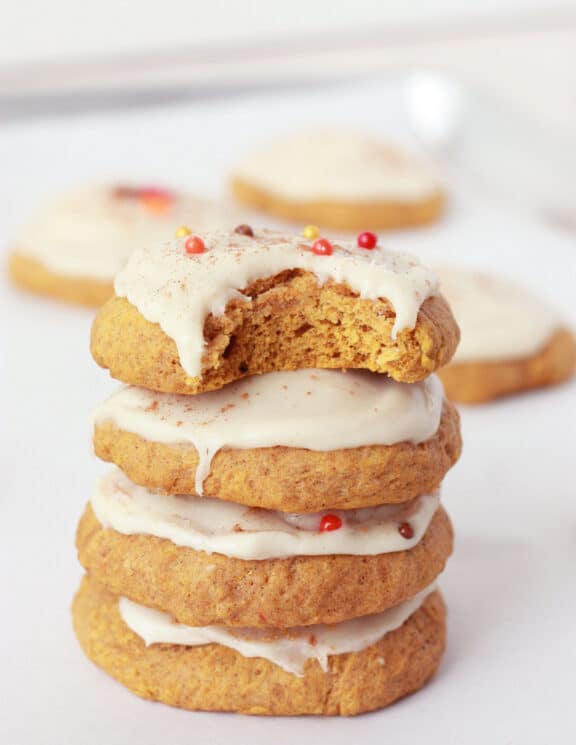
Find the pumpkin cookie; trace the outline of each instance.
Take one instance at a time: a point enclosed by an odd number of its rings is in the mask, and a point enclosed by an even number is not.
[[[573,333],[563,325],[556,312],[529,292],[511,283],[479,273],[445,268],[438,268],[442,287],[461,328],[462,339],[451,363],[439,373],[449,398],[464,403],[481,403],[507,395],[560,383],[573,376],[576,366],[576,341]]]
[[[252,235],[223,232],[203,234],[135,252],[115,282],[116,296],[103,306],[93,323],[91,349],[95,360],[121,381],[164,392],[193,394],[221,387],[247,375],[302,368],[362,368],[387,374],[403,383],[421,380],[451,359],[459,339],[459,330],[444,299],[436,293],[436,277],[413,258],[377,247],[370,250],[320,239],[312,243],[268,231],[252,231]]]
[[[60,197],[41,210],[16,238],[14,250],[9,258],[8,271],[15,284],[24,289],[73,303],[89,306],[100,306],[113,295],[113,278],[126,262],[133,250],[149,243],[159,243],[170,239],[178,227],[184,224],[199,229],[231,227],[240,222],[239,213],[234,207],[156,187],[108,185],[84,188]]]
[[[233,194],[243,204],[281,218],[301,223],[315,223],[325,228],[343,230],[390,229],[420,226],[436,221],[443,212],[445,196],[437,178],[425,164],[396,149],[359,134],[343,131],[319,131],[303,133],[280,139],[249,155],[233,172],[231,184]]]
[[[380,507],[373,515],[330,513],[306,521],[306,516],[293,516],[300,522],[280,524],[280,513],[262,516],[251,510],[235,519],[226,509],[245,509],[213,499],[218,507],[217,516],[206,514],[210,507],[204,506],[202,515],[196,518],[184,505],[168,502],[165,507],[181,511],[182,519],[165,513],[137,492],[138,487],[127,488],[115,505],[106,492],[88,506],[78,526],[77,545],[80,561],[88,573],[115,593],[170,613],[180,622],[189,625],[270,626],[283,627],[321,623],[336,623],[351,617],[380,612],[405,600],[434,581],[451,553],[453,540],[451,524],[444,510],[427,500],[410,505],[411,515],[395,514],[387,520]],[[283,558],[243,559],[236,555],[277,555],[279,550]],[[175,498],[156,496],[158,502]],[[317,555],[302,555],[308,550]],[[226,551],[228,555],[209,551]]]
[[[96,455],[121,467],[133,482],[171,494],[201,494],[256,507],[293,512],[313,512],[325,509],[347,509],[407,501],[436,489],[459,455],[461,448],[458,413],[452,404],[443,401],[443,388],[435,376],[414,384],[400,384],[384,376],[364,371],[303,370],[252,376],[214,391],[193,396],[162,394],[135,387],[123,387],[95,410],[94,442]]]
[[[132,691],[145,698],[192,710],[231,711],[262,715],[353,715],[383,707],[421,687],[437,670],[445,648],[445,606],[437,590],[380,618],[355,621],[338,637],[335,653],[322,660],[311,639],[298,632],[289,636],[298,656],[316,655],[302,661],[300,671],[290,672],[279,664],[252,652],[254,637],[234,637],[219,628],[217,637],[242,649],[244,654],[222,643],[202,643],[200,647],[185,644],[193,630],[176,627],[156,613],[157,635],[173,639],[175,631],[183,637],[177,644],[151,640],[148,646],[134,628],[139,629],[148,609],[126,608],[122,601],[91,579],[85,577],[73,603],[74,628],[83,650],[89,658]],[[322,646],[325,635],[330,643],[336,629],[315,628],[317,635],[316,644]],[[267,653],[265,641],[258,644],[262,653],[274,657],[278,632],[274,632]],[[382,635],[373,642],[374,628],[379,622]]]
[[[17,250],[10,255],[8,261],[8,272],[14,284],[24,290],[74,304],[90,307],[97,307],[106,302],[113,294],[113,287],[111,279],[97,279],[80,276],[68,276],[53,270],[36,258],[24,254]]]

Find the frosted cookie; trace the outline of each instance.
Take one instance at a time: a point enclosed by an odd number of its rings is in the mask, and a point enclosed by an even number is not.
[[[509,282],[480,273],[446,268],[438,268],[442,291],[448,300],[460,327],[462,338],[451,364],[440,372],[448,397],[462,403],[480,403],[510,394],[561,383],[573,376],[576,365],[576,343],[573,333],[565,327],[555,311],[528,291]]]
[[[91,348],[95,361],[123,382],[165,392],[191,394],[219,388],[246,375],[303,368],[367,368],[405,382],[419,381],[450,360],[459,340],[459,331],[445,300],[437,293],[436,277],[413,257],[376,246],[369,250],[350,243],[331,243],[323,238],[312,241],[268,231],[252,231],[248,234],[221,231],[196,235],[134,252],[115,280],[116,296],[103,306],[93,323]]]
[[[233,633],[224,628],[196,629],[175,625],[168,616],[117,597],[86,576],[73,603],[74,628],[83,650],[89,658],[132,691],[145,698],[192,710],[232,711],[262,715],[297,715],[301,714],[352,715],[383,707],[421,687],[437,670],[445,648],[445,608],[440,594],[430,588],[407,603],[384,614],[335,627],[314,627],[314,633],[296,629],[286,633],[270,630],[268,634],[247,629]]]
[[[198,230],[234,227],[240,221],[238,212],[231,206],[157,187],[109,186],[87,187],[62,196],[45,206],[16,237],[14,250],[9,259],[9,273],[16,284],[24,289],[82,305],[99,306],[113,295],[113,278],[124,265],[132,251],[144,245],[167,241],[180,226],[192,226]]]
[[[437,220],[444,209],[444,192],[437,178],[425,164],[396,149],[357,133],[337,130],[304,132],[280,139],[250,154],[234,170],[231,181],[232,192],[241,203],[278,217],[301,223],[316,223],[322,227],[342,230],[389,229],[419,226]]]
[[[178,621],[191,625],[224,624],[280,627],[321,623],[334,623],[355,616],[379,612],[419,592],[441,572],[452,549],[452,529],[448,517],[438,503],[438,495],[424,495],[401,505],[391,505],[368,509],[299,514],[256,509],[205,497],[160,495],[133,484],[117,470],[99,482],[77,530],[78,558],[87,571],[112,591],[143,604],[170,612]]]
[[[99,406],[94,413],[94,443],[97,456],[115,463],[136,483],[171,494],[201,494],[252,506],[295,512],[313,512],[328,508],[346,509],[406,501],[436,489],[449,468],[457,461],[461,448],[458,412],[444,398],[442,385],[434,375],[414,385],[398,383],[385,376],[363,371],[316,370],[269,373],[237,381],[219,390],[191,396],[163,394],[136,387],[124,387]]]

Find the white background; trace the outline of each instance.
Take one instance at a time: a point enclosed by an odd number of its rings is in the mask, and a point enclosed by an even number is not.
[[[465,447],[461,461],[445,481],[445,501],[456,527],[457,548],[441,583],[449,609],[449,648],[439,675],[425,690],[383,712],[343,721],[315,719],[257,719],[232,715],[188,713],[139,700],[89,663],[81,654],[70,627],[69,605],[80,575],[73,548],[74,530],[97,474],[105,468],[90,454],[90,410],[115,386],[87,353],[91,313],[20,294],[4,283],[1,289],[1,452],[3,481],[0,528],[0,581],[3,613],[0,640],[0,742],[4,745],[161,745],[189,743],[290,744],[296,742],[455,745],[567,745],[575,741],[574,688],[576,657],[574,570],[576,559],[576,493],[574,482],[576,383],[462,412]],[[363,112],[371,108],[371,128],[395,136],[403,130],[391,97],[374,98],[373,88],[184,106],[126,114],[5,126],[0,135],[0,160],[4,177],[0,182],[0,240],[4,247],[37,198],[79,181],[132,177],[218,192],[228,166],[244,148],[274,132],[301,124],[338,120],[363,125]],[[486,196],[459,193],[444,226],[389,240],[418,251],[424,259],[448,258],[513,274],[548,298],[576,325],[576,238],[487,202]]]
[[[320,41],[329,33],[340,32],[353,35],[363,31],[449,28],[500,19],[504,22],[533,17],[535,26],[549,19],[565,17],[576,10],[575,0],[484,0],[481,4],[456,0],[437,0],[433,3],[422,0],[388,0],[384,3],[373,0],[336,3],[331,0],[236,0],[232,2],[228,0],[165,0],[160,3],[147,3],[140,0],[101,0],[97,3],[80,4],[74,0],[51,0],[49,5],[39,0],[21,0],[3,9],[0,63],[61,60],[139,52],[169,52],[185,47],[196,49],[231,44],[260,44],[291,37],[298,43],[312,37]]]
[[[71,0],[5,0],[0,19],[0,122],[5,112],[29,108],[31,96],[35,106],[54,107],[51,95],[70,95],[80,109],[88,104],[87,96],[108,98],[113,92],[125,101],[138,90],[143,94],[178,95],[255,85],[346,79],[421,66],[444,70],[468,83],[484,87],[515,103],[520,109],[575,128],[576,115],[576,0],[433,0],[357,0],[348,3],[329,0],[166,0],[157,3],[144,0],[101,0],[87,4]]]

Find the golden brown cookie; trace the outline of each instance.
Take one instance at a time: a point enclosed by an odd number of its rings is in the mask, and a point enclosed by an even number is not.
[[[495,361],[459,362],[451,364],[439,371],[447,396],[454,401],[470,404],[482,403],[508,395],[534,389],[558,384],[572,378],[576,367],[576,341],[572,332],[566,328],[559,328],[544,347],[534,355],[521,359]]]
[[[272,215],[295,222],[316,224],[322,227],[343,230],[366,230],[414,227],[435,221],[443,212],[445,197],[437,176],[425,161],[404,151],[396,145],[372,138],[368,133],[343,129],[294,131],[256,148],[237,164],[231,178],[232,192],[240,202]]]
[[[348,231],[361,230],[387,230],[422,226],[437,221],[442,215],[445,208],[445,195],[440,189],[417,201],[383,200],[348,201],[322,200],[298,201],[284,198],[235,176],[231,182],[232,191],[237,200],[251,208],[262,211],[279,218],[302,224],[312,223],[328,229]]]
[[[329,451],[318,451],[280,446],[247,450],[222,449],[213,457],[210,474],[204,482],[204,495],[255,507],[292,512],[315,512],[327,509],[352,509],[387,503],[405,502],[417,496],[433,492],[460,455],[461,441],[458,411],[446,400],[438,432],[431,438],[419,444],[405,442],[387,446],[371,446]],[[94,438],[95,453],[103,460],[116,463],[135,483],[172,494],[195,494],[195,474],[198,461],[197,451],[193,446],[168,444],[148,441],[138,435],[119,429],[111,421],[95,425]]]
[[[431,296],[421,305],[415,329],[402,331],[393,339],[394,310],[387,300],[372,301],[361,299],[345,285],[328,281],[321,287],[311,272],[296,270],[285,272],[263,281],[256,281],[242,291],[253,299],[250,303],[234,299],[227,304],[224,316],[207,316],[204,326],[205,351],[202,376],[190,378],[182,367],[175,343],[157,324],[147,321],[126,298],[114,297],[101,308],[92,327],[91,346],[92,356],[101,367],[108,368],[112,376],[124,382],[164,392],[192,394],[219,388],[246,375],[303,368],[363,368],[386,374],[401,382],[414,382],[424,378],[451,359],[459,340],[459,330],[447,304],[441,296]]]
[[[101,280],[54,273],[37,260],[19,253],[16,249],[9,257],[8,268],[9,275],[15,284],[22,289],[71,303],[92,307],[99,307],[110,298],[114,293],[112,280]]]
[[[262,715],[297,715],[301,714],[352,715],[380,708],[420,688],[437,670],[445,648],[445,607],[439,592],[433,592],[402,626],[360,652],[336,655],[329,658],[329,671],[325,674],[316,660],[308,660],[302,678],[289,673],[265,659],[244,657],[234,650],[213,643],[196,648],[165,644],[146,645],[123,621],[118,610],[117,598],[91,579],[85,577],[73,603],[74,628],[83,650],[90,659],[135,693],[145,698],[192,710],[231,711]]]
[[[219,624],[242,626],[265,626],[284,627],[338,622],[349,618],[378,612],[398,604],[428,586],[442,570],[452,550],[453,538],[451,523],[443,508],[439,508],[422,540],[410,550],[373,556],[298,556],[284,559],[244,560],[197,551],[150,535],[125,535],[101,526],[89,504],[78,526],[77,545],[80,562],[91,575],[115,594],[123,595],[141,604],[169,612],[181,623],[196,626]]]

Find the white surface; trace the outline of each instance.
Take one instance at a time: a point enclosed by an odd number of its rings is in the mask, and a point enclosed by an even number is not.
[[[312,33],[308,41],[291,38],[266,44],[247,44],[239,50],[225,45],[219,50],[209,52],[193,47],[182,51],[132,54],[110,59],[89,58],[72,62],[24,62],[0,68],[0,92],[7,97],[6,112],[28,112],[58,106],[59,96],[70,96],[66,103],[80,110],[97,100],[125,96],[127,91],[150,96],[150,91],[175,92],[181,96],[184,92],[236,90],[248,85],[307,84],[318,80],[355,79],[362,76],[400,72],[417,68],[430,68],[444,72],[486,90],[541,120],[573,130],[576,126],[576,97],[568,94],[576,88],[576,67],[573,63],[576,34],[575,18],[568,17],[549,23],[537,18],[523,26],[515,22],[495,23],[485,29],[476,23],[453,29],[447,25],[436,34],[414,30],[404,34],[392,28],[386,33],[371,31],[367,36],[346,34],[345,39],[335,36],[322,41]],[[5,39],[15,38],[5,31]]]
[[[353,33],[360,30],[373,30],[375,26],[385,29],[427,26],[433,28],[444,24],[480,21],[487,18],[520,18],[536,13],[551,16],[576,9],[575,0],[486,0],[481,4],[472,3],[464,4],[458,0],[437,0],[432,5],[424,0],[388,0],[385,4],[367,0],[357,0],[353,3],[334,3],[329,0],[293,0],[289,3],[279,0],[244,0],[234,3],[224,0],[165,0],[161,3],[143,3],[136,0],[100,0],[97,5],[83,6],[72,0],[54,0],[47,6],[35,0],[21,0],[6,7],[2,16],[3,42],[0,48],[0,64],[33,60],[41,62],[138,52],[172,51],[186,46],[194,49],[235,44],[266,43],[289,36],[320,37],[330,32]]]
[[[75,525],[96,478],[106,467],[90,455],[89,412],[115,385],[89,358],[88,341],[91,313],[19,294],[2,284],[1,439],[3,490],[0,525],[2,608],[0,703],[0,742],[10,745],[75,745],[242,744],[316,742],[338,745],[349,742],[442,745],[532,745],[573,743],[576,737],[573,703],[576,656],[574,569],[576,558],[576,503],[574,499],[574,460],[576,384],[462,412],[465,448],[462,460],[445,481],[445,499],[457,531],[457,549],[441,582],[449,608],[449,648],[439,675],[427,689],[383,712],[343,721],[315,719],[257,719],[231,715],[186,713],[139,700],[84,660],[70,628],[69,604],[80,574],[72,549]],[[116,119],[76,120],[5,129],[0,135],[0,159],[5,177],[0,183],[0,238],[3,244],[34,199],[74,180],[126,174],[216,190],[227,160],[265,135],[307,120],[320,123],[340,112],[341,118],[361,123],[366,101],[360,92],[298,98],[299,106],[270,100],[212,105],[196,110],[144,112]],[[392,239],[396,245],[418,246],[423,257],[455,259],[513,274],[553,301],[575,324],[576,239],[468,198],[459,200],[446,227]],[[378,119],[398,131],[392,115]]]

